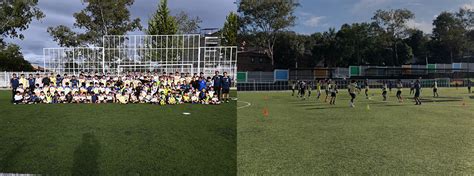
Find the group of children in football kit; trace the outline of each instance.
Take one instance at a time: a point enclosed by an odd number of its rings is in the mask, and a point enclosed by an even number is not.
[[[181,74],[178,72],[174,73],[148,73],[132,72],[124,75],[114,76],[107,74],[82,73],[77,76],[64,74],[63,76],[52,73],[50,75],[37,73],[34,77],[31,73],[27,79],[23,73],[18,78],[15,73],[11,79],[12,95],[12,102],[15,104],[35,104],[80,103],[118,103],[122,104],[135,103],[142,103],[166,105],[170,105],[187,103],[200,104],[210,104],[217,105],[223,102],[229,102],[229,92],[232,81],[225,71],[221,76],[217,71],[213,77],[204,77],[203,73],[191,75],[189,73]]]
[[[292,87],[292,96],[294,96],[297,90],[297,97],[305,99],[305,92],[308,91],[308,97],[310,97],[310,93],[313,86],[317,87],[316,88],[316,99],[319,100],[322,93],[322,89],[324,89],[325,95],[324,102],[328,102],[329,98],[329,105],[335,105],[336,99],[339,92],[337,83],[330,79],[320,80],[315,81],[317,85],[313,85],[312,82],[300,81],[293,82]],[[351,107],[355,107],[355,103],[356,95],[360,93],[364,88],[364,92],[367,99],[371,99],[369,95],[370,87],[368,78],[364,81],[359,84],[356,80],[352,80],[349,82],[347,84],[348,93],[351,98],[349,103]],[[391,92],[391,88],[394,87],[397,89],[396,96],[399,103],[403,103],[404,99],[402,95],[402,91],[404,86],[403,82],[399,78],[399,80],[393,82],[389,81],[381,81],[381,94],[383,101],[388,101],[388,92]],[[420,79],[410,82],[410,95],[412,95],[416,105],[421,105],[422,103],[420,97],[422,87]],[[433,93],[433,97],[439,97],[438,88],[438,82],[434,81],[432,85]],[[467,88],[470,89],[469,83]]]

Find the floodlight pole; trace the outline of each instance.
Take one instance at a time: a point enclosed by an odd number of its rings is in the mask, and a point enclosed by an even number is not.
[[[197,66],[198,64],[198,70],[197,68],[198,73],[202,71],[200,70],[201,60],[201,34],[197,35],[199,36],[198,39],[198,62]]]
[[[105,41],[104,43],[105,39],[104,37],[106,36],[103,36],[102,39],[102,47],[103,45],[102,50],[102,62],[103,70],[103,74],[105,74],[105,46],[104,48],[105,44]]]
[[[43,68],[45,73],[46,71],[46,59],[45,54],[46,56],[45,51],[47,49],[43,48]]]

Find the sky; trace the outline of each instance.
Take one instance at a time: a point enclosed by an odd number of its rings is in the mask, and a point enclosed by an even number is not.
[[[406,8],[415,13],[415,19],[409,22],[409,27],[416,27],[428,33],[431,33],[433,19],[443,11],[457,11],[460,7],[474,8],[474,0],[299,0],[300,6],[296,9],[297,23],[290,29],[303,34],[310,34],[325,31],[332,27],[339,29],[343,23],[368,22],[371,18],[377,9],[389,9]],[[15,39],[6,41],[18,44],[22,47],[23,53],[26,59],[33,63],[42,63],[42,49],[50,47],[59,47],[56,43],[46,31],[49,26],[54,26],[63,25],[72,26],[74,22],[73,13],[80,11],[85,7],[80,0],[39,0],[39,8],[45,13],[46,17],[40,21],[34,21],[28,30],[22,32],[25,36],[24,40]],[[192,16],[199,16],[203,21],[201,28],[218,27],[222,27],[229,12],[237,10],[237,5],[233,3],[236,0],[168,0],[170,9],[175,12],[182,10],[187,12]],[[135,3],[130,7],[132,18],[141,18],[142,25],[146,28],[148,19],[156,9],[158,4],[159,0],[135,0]],[[130,34],[141,34],[141,32],[134,32]]]
[[[39,0],[38,6],[44,13],[47,16],[39,21],[34,21],[30,24],[28,29],[22,32],[25,36],[25,40],[15,39],[7,39],[7,42],[18,44],[22,49],[25,59],[34,64],[43,64],[43,48],[48,48],[59,47],[57,44],[47,32],[47,28],[51,26],[65,25],[71,27],[72,27],[75,21],[73,14],[85,8],[85,5],[81,3],[81,0]],[[199,16],[203,22],[200,26],[203,28],[221,28],[225,22],[226,16],[232,11],[237,11],[237,5],[233,3],[236,0],[168,0],[168,5],[172,12],[176,13],[182,10],[185,11],[192,16]],[[156,11],[159,0],[135,0],[135,3],[130,7],[131,19],[140,18],[142,25],[145,30],[147,27],[147,22],[150,16]],[[143,34],[142,32],[138,31],[129,34]]]
[[[460,7],[473,8],[474,6],[474,0],[299,0],[300,5],[294,14],[298,17],[296,26],[291,29],[297,32],[304,34],[311,34],[315,32],[320,32],[325,31],[332,27],[338,29],[345,23],[366,22],[370,21],[377,9],[394,9],[405,8],[411,10],[415,15],[415,19],[408,22],[409,27],[415,27],[422,30],[427,33],[431,33],[433,27],[432,24],[437,15],[444,11],[457,11]]]

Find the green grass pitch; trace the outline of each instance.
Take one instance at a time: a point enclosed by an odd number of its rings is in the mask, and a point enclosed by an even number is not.
[[[11,95],[9,91],[0,91],[0,173],[19,173],[63,175],[212,175],[235,175],[236,171],[236,102],[217,106],[209,105],[184,105],[166,106],[139,104],[126,105],[112,104],[93,105],[89,104],[23,105],[13,105],[8,101]],[[183,112],[191,112],[189,116],[182,115]]]
[[[398,103],[395,96],[395,91],[390,92],[388,102],[382,102],[381,89],[371,89],[370,93],[375,95],[368,101],[362,93],[357,96],[355,108],[349,108],[349,96],[346,89],[340,89],[335,107],[315,99],[314,92],[310,99],[302,100],[291,96],[291,92],[238,92],[239,100],[237,114],[238,148],[237,146],[238,170],[239,175],[269,175],[273,174],[294,175],[384,175],[392,174],[407,175],[419,174],[428,175],[468,175],[474,173],[474,99],[474,94],[467,94],[467,88],[454,89],[440,88],[440,98],[432,98],[431,89],[423,89],[422,96],[424,104],[420,106],[415,106],[411,98],[402,103]],[[404,90],[403,95],[408,98],[408,90]]]

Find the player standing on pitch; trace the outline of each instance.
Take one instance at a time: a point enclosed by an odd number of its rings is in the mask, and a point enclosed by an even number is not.
[[[438,85],[436,80],[433,84],[433,97],[439,97],[438,90]]]
[[[400,103],[403,102],[403,99],[401,95],[402,93],[403,84],[401,80],[399,79],[396,85],[397,89],[397,95],[396,93],[397,98]]]
[[[325,96],[325,101],[326,103],[330,92],[331,86],[330,88],[331,84],[331,79],[327,80],[326,80],[324,84],[326,97]]]
[[[212,79],[213,81],[213,87],[216,94],[217,92],[217,96],[219,100],[221,100],[222,92],[222,76],[219,75],[219,71],[216,71],[215,74]]]
[[[227,75],[227,72],[225,72],[223,73],[222,82],[222,99],[221,99],[224,103],[224,100],[227,104],[229,102],[229,98],[230,88],[232,82],[231,78]]]
[[[419,97],[420,97],[421,89],[421,85],[419,80],[416,80],[415,84],[414,82],[414,91],[415,89],[414,93],[415,91],[414,99],[416,103],[415,105],[421,105],[421,101]]]
[[[336,97],[338,92],[336,83],[334,82],[336,81],[331,81],[328,86],[329,88],[329,90],[331,94],[330,103],[331,105],[335,105]]]
[[[292,96],[294,96],[296,87],[296,83],[297,82],[293,81],[292,86]]]
[[[299,85],[300,90],[299,91],[300,99],[301,97],[304,101],[305,99],[306,84],[306,83],[305,81],[301,81]]]
[[[369,81],[367,78],[364,83],[365,89],[366,100],[367,99],[369,99],[369,94],[368,93],[370,88],[369,85]]]
[[[321,80],[318,80],[317,83],[316,87],[317,93],[317,100],[321,99],[320,98],[321,92]]]
[[[468,80],[467,83],[468,93],[471,93],[471,80]]]
[[[382,90],[383,101],[387,101],[387,84],[388,83],[384,82],[383,81]]]

